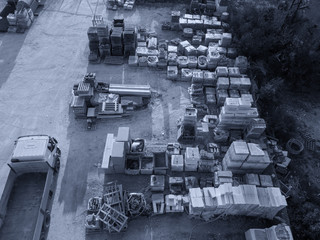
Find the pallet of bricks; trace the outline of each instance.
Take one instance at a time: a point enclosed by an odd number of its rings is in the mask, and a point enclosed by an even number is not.
[[[189,214],[193,216],[201,218],[207,221],[216,216],[223,215],[234,215],[249,216],[269,219],[273,219],[278,213],[280,211],[287,206],[286,198],[282,194],[280,188],[272,187],[257,187],[254,185],[245,185],[234,186],[230,183],[224,183],[218,187],[194,188],[189,189],[189,197],[190,201],[189,206]]]

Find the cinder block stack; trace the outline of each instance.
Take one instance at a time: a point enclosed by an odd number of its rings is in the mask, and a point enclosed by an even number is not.
[[[87,33],[87,34],[89,41],[89,47],[90,51],[89,60],[90,62],[94,62],[98,61],[99,57],[99,39],[96,27],[89,27]]]
[[[111,55],[111,49],[109,32],[108,25],[103,22],[102,22],[97,25],[97,33],[99,41],[99,52],[100,56],[102,59],[106,57]]]

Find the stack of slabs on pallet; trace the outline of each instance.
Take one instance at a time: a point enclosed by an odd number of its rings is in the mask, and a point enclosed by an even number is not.
[[[257,173],[263,172],[269,165],[271,161],[267,152],[262,150],[258,144],[242,142],[243,141],[234,141],[229,148],[223,159],[222,164],[224,171],[231,171],[234,173],[245,173],[249,171]]]
[[[201,215],[201,214],[204,209],[205,205],[203,199],[203,193],[201,189],[199,188],[190,188],[189,191],[189,214],[194,215]]]
[[[259,116],[257,108],[255,108],[251,107],[251,101],[245,97],[240,97],[242,98],[226,98],[224,105],[221,109],[219,116],[219,123],[218,127],[222,129],[237,129],[242,130],[246,128],[252,119],[260,117]]]

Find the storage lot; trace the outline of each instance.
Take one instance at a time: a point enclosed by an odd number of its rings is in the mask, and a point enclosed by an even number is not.
[[[96,65],[88,65],[87,57],[89,53],[86,31],[91,24],[92,11],[96,6],[97,0],[86,1],[60,0],[54,2],[48,1],[45,8],[27,32],[21,35],[14,33],[0,34],[0,111],[0,147],[1,155],[0,167],[6,162],[12,149],[12,143],[20,135],[43,133],[54,136],[58,139],[62,152],[61,170],[51,216],[51,226],[48,236],[49,240],[64,239],[189,239],[192,231],[191,239],[244,239],[244,232],[250,227],[268,227],[272,225],[255,220],[237,217],[226,221],[221,220],[211,223],[189,219],[186,214],[169,214],[150,218],[140,217],[129,222],[129,226],[126,232],[113,235],[101,234],[86,236],[84,224],[86,206],[88,198],[102,193],[104,176],[98,173],[97,165],[101,160],[107,133],[116,133],[118,126],[130,126],[132,137],[140,137],[150,141],[165,143],[175,141],[177,132],[176,123],[189,103],[187,88],[190,83],[176,83],[166,80],[166,72],[143,68],[132,68],[125,64],[120,66]],[[86,72],[96,72],[98,80],[113,83],[150,84],[156,95],[147,109],[135,112],[131,117],[100,122],[94,131],[87,131],[85,120],[75,120],[69,106],[72,86],[79,81]],[[120,10],[116,12],[106,11],[102,0],[97,7],[97,14],[102,14],[110,23],[115,16],[124,17],[125,21],[138,25],[142,24],[158,32],[160,38],[171,39],[177,37],[177,32],[161,32],[161,22],[169,19],[171,10],[184,10],[184,5],[171,5],[164,7],[148,5],[135,7],[133,11]],[[114,177],[129,191],[137,191],[149,184],[149,178],[139,176],[125,176],[119,175]],[[108,176],[106,181],[112,181],[114,176]]]

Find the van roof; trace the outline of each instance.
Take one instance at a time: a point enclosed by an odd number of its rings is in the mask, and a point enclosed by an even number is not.
[[[20,161],[28,161],[41,160],[45,158],[48,142],[49,139],[48,136],[27,136],[25,137],[21,137],[17,140],[14,151],[13,152],[12,159]]]

